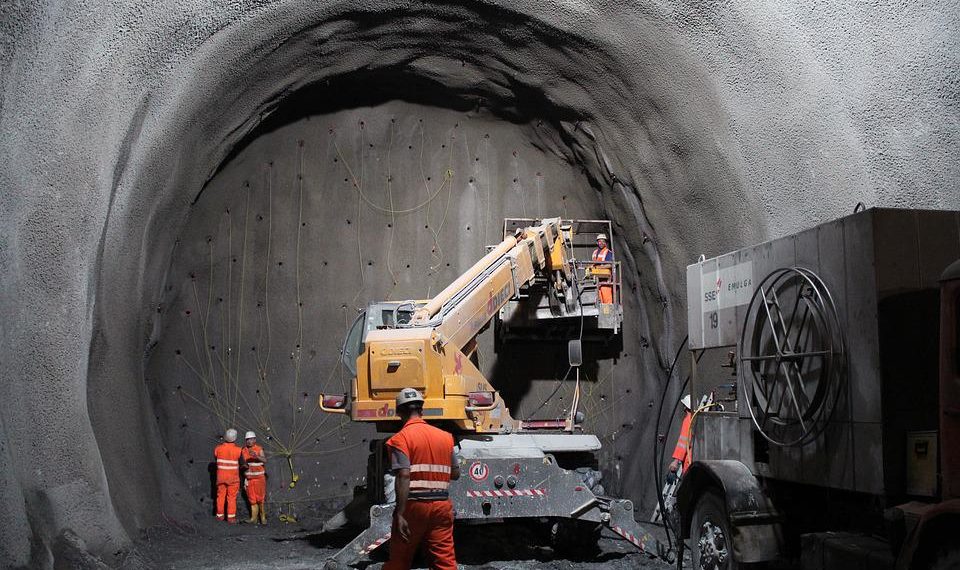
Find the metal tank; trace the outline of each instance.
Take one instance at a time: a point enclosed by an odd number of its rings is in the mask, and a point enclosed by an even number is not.
[[[940,493],[937,479],[939,279],[946,268],[960,256],[960,212],[871,208],[799,233],[698,262],[687,267],[687,295],[692,397],[713,403],[695,414],[693,426],[693,464],[679,492],[684,534],[697,537],[695,510],[705,490],[713,487],[725,496],[732,561],[751,562],[773,558],[796,546],[798,533],[835,528],[857,528],[880,532],[884,526],[883,509],[908,500],[936,500]]]

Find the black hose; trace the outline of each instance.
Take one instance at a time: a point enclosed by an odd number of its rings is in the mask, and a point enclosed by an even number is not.
[[[573,368],[571,365],[562,378],[558,379],[554,388],[550,395],[547,396],[534,411],[530,413],[524,421],[528,422],[532,420],[534,415],[538,413],[556,394],[559,390],[563,383],[568,377]]]
[[[660,477],[660,472],[662,460],[662,453],[659,457],[657,448],[659,429],[662,412],[667,390],[670,385],[670,381],[681,353],[690,338],[686,335],[678,349],[668,372],[661,397],[655,427],[655,431],[653,441],[654,477],[656,488],[655,490],[666,533],[667,542],[671,544],[670,535],[671,531],[673,530],[667,516],[661,490],[662,488],[662,481]]]
[[[656,436],[659,432],[660,421],[667,390],[674,366],[671,367],[661,398],[660,408],[658,412],[654,441],[655,471],[654,475],[657,487],[657,495],[664,523],[668,543],[672,543],[670,537],[671,531],[675,539],[678,559],[682,558],[682,541],[680,537],[680,529],[674,529],[665,512],[665,506],[660,491],[662,487],[662,481],[660,477],[660,469],[663,463],[666,445],[657,450],[658,441]],[[670,434],[677,410],[680,405],[680,399],[673,406],[665,433]],[[688,388],[691,377],[688,373],[680,389],[681,394]],[[705,352],[701,351],[696,357],[696,363],[700,361]],[[681,349],[688,340],[687,336],[681,345]],[[675,365],[680,352],[674,360]]]

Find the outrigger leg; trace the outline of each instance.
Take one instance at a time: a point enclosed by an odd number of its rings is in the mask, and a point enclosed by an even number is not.
[[[388,542],[391,536],[392,522],[395,504],[383,504],[370,507],[370,526],[325,563],[325,570],[343,570],[351,567],[379,547]]]
[[[633,513],[633,503],[629,500],[618,500],[614,499],[609,502],[607,511],[601,516],[601,520],[615,533],[619,535],[648,555],[672,562],[673,554],[670,548],[659,541],[636,522]]]

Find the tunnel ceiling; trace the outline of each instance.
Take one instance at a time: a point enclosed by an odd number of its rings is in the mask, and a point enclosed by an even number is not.
[[[171,515],[190,516],[197,508],[174,449],[166,448],[173,414],[149,394],[158,356],[173,345],[168,336],[189,260],[201,260],[207,230],[221,246],[223,184],[243,167],[263,166],[255,147],[275,138],[276,161],[289,163],[299,149],[281,134],[294,134],[308,114],[352,125],[365,108],[380,121],[402,101],[404,122],[420,115],[438,134],[455,115],[497,124],[507,139],[524,142],[523,162],[571,175],[549,191],[575,184],[585,210],[612,217],[636,294],[630,297],[632,343],[650,356],[621,362],[637,379],[637,402],[647,402],[684,334],[682,268],[700,253],[711,255],[847,213],[857,204],[959,208],[956,54],[957,14],[936,3],[790,6],[771,1],[729,5],[663,2],[632,6],[590,2],[272,2],[103,6],[22,2],[0,6],[2,165],[0,207],[6,220],[0,248],[4,292],[2,346],[13,380],[0,386],[0,458],[17,467],[0,475],[0,556],[17,564],[50,565],[68,528],[77,534],[82,548],[113,555],[128,548],[130,533]],[[620,480],[644,488],[651,458],[641,453],[619,460],[614,452],[604,459]],[[331,135],[316,127],[302,148],[319,149]],[[631,426],[597,426],[617,438]],[[502,194],[509,197],[512,177],[500,177]]]

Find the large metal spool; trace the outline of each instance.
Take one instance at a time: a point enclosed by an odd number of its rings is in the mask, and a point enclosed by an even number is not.
[[[777,269],[766,276],[756,289],[747,310],[739,344],[739,370],[748,408],[755,427],[769,442],[782,446],[801,446],[815,440],[829,423],[845,384],[845,342],[838,314],[828,288],[815,272],[799,267]]]

